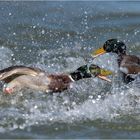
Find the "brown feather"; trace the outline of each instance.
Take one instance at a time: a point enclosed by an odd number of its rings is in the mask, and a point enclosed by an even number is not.
[[[61,75],[48,75],[48,78],[52,79],[51,80],[50,84],[48,86],[51,91],[57,92],[65,90],[70,86],[70,84],[72,81],[69,76],[64,74],[59,74]]]
[[[122,59],[120,66],[121,67],[126,67],[128,70],[128,74],[138,74],[140,71],[140,58],[136,56],[132,55],[123,55],[121,59]]]
[[[123,64],[127,64],[125,63],[130,64],[133,63],[131,64],[136,64],[140,65],[140,58],[136,56],[132,55],[123,55],[122,57],[121,66]]]
[[[125,74],[136,74],[140,73],[140,65],[130,64],[125,64],[120,67],[121,68],[127,68],[128,72]]]

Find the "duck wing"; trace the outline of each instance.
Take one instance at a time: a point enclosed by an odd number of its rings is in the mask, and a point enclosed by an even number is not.
[[[0,80],[2,81],[9,82],[15,78],[22,75],[27,75],[36,76],[41,73],[44,73],[44,71],[38,68],[35,68],[23,66],[13,66],[0,70]]]
[[[140,72],[140,65],[134,64],[124,64],[120,66],[120,71],[121,71],[126,74],[139,74]]]
[[[140,58],[136,56],[132,55],[124,55],[123,57],[120,65],[120,69],[123,73],[128,74],[136,74],[140,73]]]
[[[121,62],[121,65],[126,64],[135,64],[140,65],[140,57],[133,55],[124,55]]]

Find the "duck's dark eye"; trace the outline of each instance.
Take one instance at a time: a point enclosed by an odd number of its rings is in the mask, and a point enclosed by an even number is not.
[[[97,66],[92,64],[92,65],[89,66],[89,70],[92,75],[96,76],[100,74],[100,68]]]
[[[112,48],[111,44],[105,43],[103,46],[104,50],[107,52],[111,52],[113,50],[113,46]]]
[[[96,76],[100,74],[100,69],[91,69],[90,72],[93,76]]]

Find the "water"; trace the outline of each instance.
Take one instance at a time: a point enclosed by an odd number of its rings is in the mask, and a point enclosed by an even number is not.
[[[140,8],[140,2],[87,2],[81,1],[74,2],[70,1],[52,2],[48,1],[44,2],[0,2],[0,59],[0,69],[13,65],[25,65],[38,67],[50,73],[56,73],[69,72],[74,70],[80,66],[92,62],[101,66],[117,72],[116,56],[112,54],[107,54],[95,60],[90,57],[91,51],[99,47],[109,38],[118,38],[125,42],[129,53],[139,55],[140,47]],[[41,92],[26,90],[10,95],[4,95],[0,90],[0,138],[61,138],[95,138],[99,139],[106,138],[140,138],[140,97],[139,88],[135,85],[129,85],[125,86],[120,84],[116,75],[115,77],[109,77],[113,80],[112,84],[100,80],[95,78],[78,81],[72,84],[73,87],[61,93],[45,94]]]

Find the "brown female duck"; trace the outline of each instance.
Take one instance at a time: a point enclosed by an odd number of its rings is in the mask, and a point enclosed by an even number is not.
[[[60,92],[69,88],[71,83],[78,80],[85,78],[97,77],[106,81],[111,82],[106,76],[112,74],[112,72],[101,68],[93,64],[89,65],[91,66],[85,65],[80,67],[75,71],[71,73],[67,74],[48,74],[44,71],[38,68],[34,68],[23,66],[14,66],[6,68],[0,71],[0,80],[5,82],[4,86],[3,87],[3,92],[8,93],[12,93],[20,90],[24,88],[28,88],[40,91],[47,92]]]
[[[130,82],[134,80],[130,75],[133,74],[131,75],[135,74],[139,74],[140,72],[140,58],[136,56],[132,55],[130,55],[126,54],[126,46],[123,42],[116,39],[109,39],[111,40],[107,40],[104,44],[103,47],[98,49],[92,53],[92,55],[94,58],[105,53],[110,53],[110,52],[118,54],[118,62],[120,70],[121,71],[123,75],[123,79],[125,83],[126,83]]]

